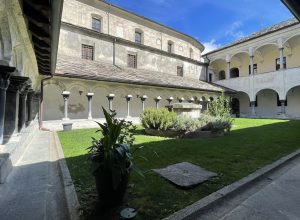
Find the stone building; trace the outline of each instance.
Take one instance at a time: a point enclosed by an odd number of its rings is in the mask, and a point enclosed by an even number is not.
[[[56,59],[60,26],[60,21],[62,9],[62,0],[46,1],[40,1],[18,0],[0,0],[0,183],[2,183],[7,175],[21,155],[37,129],[39,129],[37,117],[39,109],[39,105],[42,95],[42,81],[53,74],[56,66]]]
[[[238,115],[246,117],[293,118],[300,118],[300,59],[300,23],[295,19],[291,19],[260,31],[217,50],[204,55],[210,63],[209,68],[209,81],[214,83],[234,90],[237,92],[233,97],[233,111]]]
[[[210,84],[206,82],[208,64],[200,61],[204,46],[194,38],[158,23],[103,1],[93,0],[89,1],[77,0],[65,0],[63,10],[58,53],[57,69],[54,78],[46,82],[45,91],[45,101],[44,120],[102,118],[101,106],[110,107],[116,110],[118,117],[138,117],[145,107],[164,107],[173,102],[195,102],[200,103],[205,107],[208,101],[219,96],[223,87]]]

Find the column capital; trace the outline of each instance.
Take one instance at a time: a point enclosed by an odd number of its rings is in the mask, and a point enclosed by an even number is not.
[[[107,97],[108,100],[113,100],[115,96],[115,94],[108,94]]]
[[[94,96],[94,93],[90,92],[89,93],[88,92],[86,96],[88,97],[90,97]]]
[[[130,101],[133,96],[130,94],[126,96],[125,97],[127,101]]]
[[[13,73],[15,71],[15,67],[5,66],[0,65],[0,89],[3,90],[7,90],[8,87],[10,83],[10,79],[11,73]]]
[[[9,91],[19,92],[17,91],[21,92],[22,89],[25,84],[29,79],[28,77],[16,76],[11,76],[10,80],[10,84],[8,88]]]
[[[142,101],[144,101],[148,98],[147,95],[144,95],[140,97]]]
[[[71,93],[68,91],[64,91],[63,90],[62,95],[64,99],[68,99]]]
[[[160,96],[157,97],[153,99],[157,102],[158,102],[163,98]]]

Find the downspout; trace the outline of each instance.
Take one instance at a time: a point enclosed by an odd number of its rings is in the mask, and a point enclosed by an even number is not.
[[[40,98],[41,98],[40,102],[39,111],[39,129],[45,131],[49,131],[49,129],[43,127],[43,109],[44,93],[44,82],[53,78],[53,74],[51,72],[51,76],[43,79],[41,81],[41,93]]]
[[[207,56],[207,54],[205,57],[208,61],[209,62],[205,64],[207,64],[206,67],[206,82],[210,81],[208,79],[208,69],[210,62],[210,60]]]

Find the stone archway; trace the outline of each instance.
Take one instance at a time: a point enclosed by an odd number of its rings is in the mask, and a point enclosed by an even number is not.
[[[293,118],[300,118],[300,85],[298,86],[296,86],[290,89],[287,93],[286,100],[287,98],[286,115]]]
[[[273,117],[279,115],[281,112],[281,107],[279,103],[278,104],[278,99],[279,95],[278,94],[275,90],[271,89],[263,89],[256,93],[257,101],[256,114],[260,116],[271,117]]]

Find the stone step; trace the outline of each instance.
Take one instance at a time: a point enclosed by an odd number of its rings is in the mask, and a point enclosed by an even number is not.
[[[8,142],[4,145],[0,145],[0,184],[5,182],[6,178],[9,174],[11,171],[13,167],[19,160],[21,158],[27,147],[31,142],[32,139],[37,132],[38,130],[38,123],[37,121],[33,121],[28,127],[22,130],[19,134],[12,136]]]

